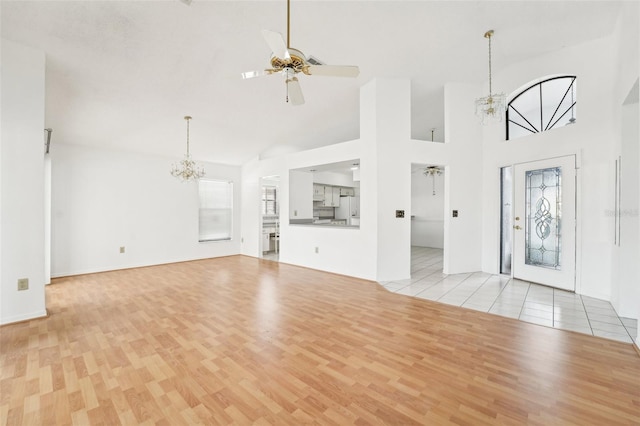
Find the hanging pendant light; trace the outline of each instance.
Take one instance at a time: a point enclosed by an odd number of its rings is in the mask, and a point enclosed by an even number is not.
[[[476,114],[480,119],[482,124],[487,124],[490,120],[501,121],[505,110],[505,97],[504,93],[494,94],[492,90],[492,84],[491,39],[494,33],[494,30],[489,30],[483,36],[488,39],[488,44],[489,83],[489,95],[484,97],[479,98],[475,101],[476,109]]]
[[[435,166],[428,166],[423,172],[424,175],[428,177],[430,176],[432,179],[432,191],[433,189],[432,195],[436,196],[435,185],[435,176],[441,175],[443,170],[439,167]]]
[[[576,121],[574,108],[575,104],[574,96],[575,78],[571,85],[571,117],[568,122],[565,126],[575,124]]]
[[[191,158],[189,148],[189,121],[193,118],[190,116],[185,116],[184,118],[187,122],[187,129],[186,152],[183,160],[178,163],[174,163],[170,172],[172,176],[179,178],[184,182],[200,179],[205,175],[204,169],[196,164]]]

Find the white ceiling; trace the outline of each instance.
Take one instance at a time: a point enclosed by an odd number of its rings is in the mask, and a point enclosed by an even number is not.
[[[242,81],[241,72],[267,68],[270,52],[261,36],[262,28],[286,33],[286,1],[215,1],[193,0],[190,6],[178,0],[156,1],[0,1],[2,37],[46,52],[46,127],[53,127],[52,150],[57,142],[93,145],[178,157],[184,152],[186,126],[182,116],[191,114],[191,151],[196,160],[235,164],[282,149],[306,149],[359,138],[359,87],[376,77],[410,78],[412,82],[412,137],[431,140],[431,128],[435,128],[435,140],[442,139],[444,82],[450,81],[485,82],[487,78],[487,43],[482,34],[493,28],[493,72],[522,59],[611,34],[620,9],[618,2],[574,1],[327,1],[291,0],[291,45],[330,64],[360,66],[358,79],[300,76],[306,105],[294,107],[285,103],[285,85],[279,75]],[[494,79],[494,88],[500,90],[500,80]]]

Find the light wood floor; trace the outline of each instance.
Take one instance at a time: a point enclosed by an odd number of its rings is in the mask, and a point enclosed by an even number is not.
[[[59,279],[46,288],[49,317],[0,328],[0,423],[9,425],[260,424],[393,424],[493,424],[588,425],[640,424],[640,358],[631,345],[387,292],[380,284],[242,256],[222,258]]]

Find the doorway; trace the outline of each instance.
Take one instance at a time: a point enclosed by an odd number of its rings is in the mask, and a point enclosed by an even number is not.
[[[263,259],[275,261],[279,261],[280,245],[280,222],[279,218],[280,212],[279,192],[280,180],[279,176],[269,176],[261,178],[261,204],[260,227],[261,231],[260,246],[260,254]]]
[[[445,170],[444,166],[431,164],[412,164],[411,187],[411,275],[414,279],[424,273],[442,272],[443,262],[444,232],[444,176]]]
[[[507,168],[503,168],[502,178],[501,271],[510,264],[512,277],[569,291],[575,291],[576,219],[576,178],[575,155],[556,158],[517,164],[512,167],[511,174]],[[512,184],[513,204],[508,202],[509,188]],[[512,226],[510,230],[505,228],[505,224]]]

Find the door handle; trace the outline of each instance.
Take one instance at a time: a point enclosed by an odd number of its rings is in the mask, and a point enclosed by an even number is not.
[[[518,225],[515,225],[513,228],[517,230],[521,230],[523,228]]]

